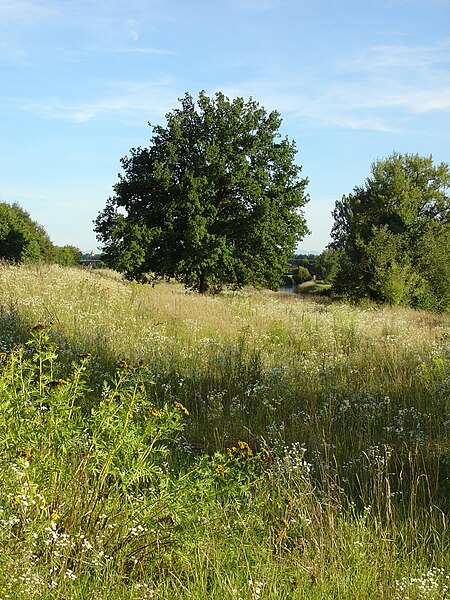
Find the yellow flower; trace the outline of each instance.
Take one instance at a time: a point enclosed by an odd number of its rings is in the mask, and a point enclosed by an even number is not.
[[[262,461],[263,461],[269,464],[272,464],[273,460],[270,454],[266,448],[262,448],[260,455]]]
[[[189,412],[185,406],[179,402],[175,402],[174,405],[177,408],[181,411],[186,415],[189,416]]]
[[[222,477],[225,475],[225,470],[223,466],[223,465],[220,464],[216,466],[215,472]]]
[[[61,519],[61,516],[55,511],[54,510],[51,514],[50,520],[55,522]]]
[[[154,407],[150,407],[150,414],[155,417],[158,417],[163,415],[163,413],[164,412],[160,411]]]
[[[25,448],[25,449],[19,451],[19,456],[24,458],[27,460],[29,460],[31,458],[32,454],[30,449],[29,448]]]
[[[239,440],[238,443],[239,448],[244,452],[250,457],[253,456],[253,452],[249,446],[247,442]]]
[[[125,360],[121,360],[119,363],[119,368],[121,369],[128,370],[132,369],[132,365],[131,365]]]

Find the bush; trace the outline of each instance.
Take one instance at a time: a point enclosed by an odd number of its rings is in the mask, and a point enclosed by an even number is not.
[[[299,285],[303,283],[312,279],[312,277],[309,271],[306,267],[300,265],[294,274],[293,278],[296,285]]]

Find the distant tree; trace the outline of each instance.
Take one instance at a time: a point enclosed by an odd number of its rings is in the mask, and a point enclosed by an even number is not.
[[[33,221],[28,213],[17,204],[10,205],[0,201],[0,259],[21,262],[52,261],[54,247],[49,237],[42,226]]]
[[[222,285],[240,286],[250,284],[277,289],[289,258],[300,239],[308,232],[302,210],[308,199],[305,193],[307,179],[299,179],[301,169],[294,161],[296,151],[294,143],[280,137],[281,118],[278,112],[267,113],[258,103],[240,98],[231,101],[219,92],[212,99],[201,91],[196,105],[191,95],[187,94],[181,100],[181,108],[167,114],[167,126],[154,126],[150,148],[131,149],[131,156],[122,158],[123,174],[114,188],[115,194],[95,221],[95,230],[103,248],[105,261],[131,279],[143,279],[149,272],[156,277],[173,277],[199,292],[220,289]]]
[[[327,283],[332,283],[334,280],[339,269],[339,262],[341,253],[339,251],[331,249],[325,249],[321,254],[315,257],[314,262],[314,270],[317,278]]]
[[[66,245],[61,247],[57,246],[54,247],[54,262],[63,266],[74,266],[79,264],[82,256],[82,251],[78,248],[71,245]]]
[[[437,310],[450,310],[450,173],[448,164],[433,165],[432,157],[424,158],[417,155],[393,153],[389,158],[375,162],[372,167],[372,175],[366,181],[365,186],[355,188],[353,193],[343,198],[335,204],[331,248],[342,251],[340,265],[334,284],[336,291],[357,299],[367,297],[380,301]]]
[[[296,285],[299,285],[307,281],[310,281],[312,278],[311,274],[307,268],[303,266],[299,266],[294,272],[293,276],[293,280]]]
[[[300,260],[299,265],[309,270],[311,265],[310,261],[306,258],[304,258]]]

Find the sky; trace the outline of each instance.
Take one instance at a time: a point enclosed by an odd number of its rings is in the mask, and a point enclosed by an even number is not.
[[[195,99],[202,89],[210,96],[219,90],[230,98],[252,98],[269,111],[278,110],[283,120],[281,134],[297,144],[296,162],[302,166],[302,176],[309,179],[305,216],[311,233],[300,243],[299,252],[322,251],[330,241],[333,204],[366,180],[373,162],[391,155],[393,151],[433,156],[435,163],[450,162],[450,0],[0,0],[0,202],[17,203],[42,225],[56,245],[74,245],[85,251],[96,251],[98,247],[92,223],[106,203],[121,170],[120,159],[133,148],[150,146],[152,131],[147,123],[164,125],[166,113],[180,107],[179,100],[188,91]]]

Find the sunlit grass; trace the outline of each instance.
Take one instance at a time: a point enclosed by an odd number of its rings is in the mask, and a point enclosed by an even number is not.
[[[450,361],[450,316],[375,306],[353,307],[323,299],[252,290],[199,297],[172,283],[144,286],[124,281],[113,271],[88,271],[47,266],[0,266],[0,351],[8,351],[31,336],[27,330],[40,322],[58,349],[58,378],[69,379],[82,354],[91,353],[85,375],[86,389],[76,400],[87,423],[101,400],[104,381],[112,377],[119,365],[147,364],[155,412],[179,402],[189,413],[180,442],[167,454],[166,502],[180,515],[176,530],[185,531],[165,559],[164,578],[147,566],[129,581],[117,570],[95,581],[96,596],[92,595],[93,580],[79,570],[75,581],[63,576],[53,596],[36,583],[36,597],[197,598],[445,598],[448,581],[448,549],[445,533],[448,504]],[[272,458],[271,479],[249,482],[233,464],[226,465],[227,447],[234,446],[243,439],[255,453],[266,447]],[[13,549],[0,560],[0,574],[22,569]],[[194,474],[211,467],[214,487],[202,486]],[[29,577],[48,581],[30,557]],[[207,452],[212,457],[208,467],[198,465]],[[31,558],[34,554],[32,546],[25,547]]]

